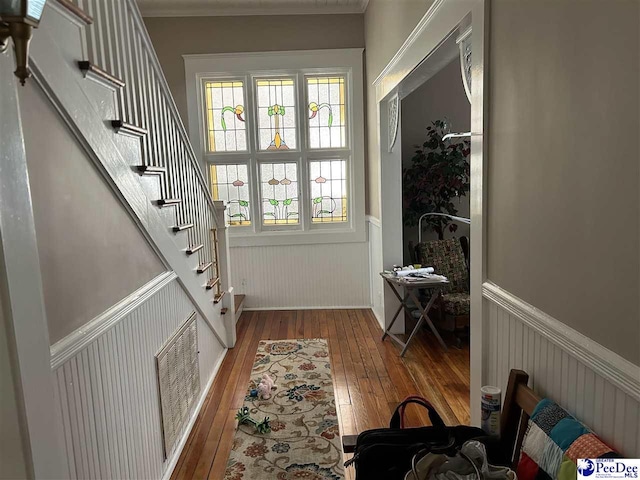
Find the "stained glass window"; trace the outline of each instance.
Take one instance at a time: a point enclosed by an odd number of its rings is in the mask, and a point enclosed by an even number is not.
[[[227,205],[226,214],[228,223],[235,226],[251,224],[249,189],[249,181],[247,165],[241,164],[233,164],[219,165],[210,165],[210,172],[212,192],[212,196],[214,200],[225,200]]]
[[[296,129],[296,115],[295,88],[294,79],[256,79],[259,147],[260,150],[285,150],[297,148]]]
[[[272,224],[299,224],[298,186],[297,167],[297,163],[260,163],[261,188],[263,211],[263,223],[267,225]]]
[[[345,111],[346,107],[345,92],[345,77],[333,76],[331,77],[306,77],[308,99],[309,129],[309,147],[314,149],[323,148],[346,148],[346,122]]]
[[[327,160],[325,161],[311,161],[309,165],[310,177],[310,184],[312,216],[312,222],[316,223],[335,222],[347,222],[347,187],[346,164],[346,160]]]
[[[208,152],[222,152],[247,151],[247,144],[244,99],[244,83],[240,81],[207,81],[205,85],[206,123],[207,131],[206,135],[207,147]]]

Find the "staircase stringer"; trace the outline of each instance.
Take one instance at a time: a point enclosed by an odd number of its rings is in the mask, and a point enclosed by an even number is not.
[[[85,88],[84,79],[76,63],[59,49],[55,40],[55,32],[49,31],[50,22],[43,22],[32,42],[30,54],[30,64],[35,80],[45,93],[104,178],[135,221],[153,248],[167,267],[176,272],[181,285],[222,345],[231,346],[219,306],[214,304],[204,288],[205,281],[198,275],[182,250],[178,248],[174,240],[175,235],[150,199],[144,194],[144,187],[138,174],[134,172],[132,166],[140,163],[140,158],[132,158],[133,154],[139,157],[139,150],[134,148],[128,150],[122,147],[127,143],[116,142],[114,131],[105,125],[105,120],[96,109]]]

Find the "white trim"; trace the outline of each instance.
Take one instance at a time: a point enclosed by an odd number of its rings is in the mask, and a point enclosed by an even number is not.
[[[367,214],[366,219],[369,225],[367,229],[368,237],[369,261],[369,284],[371,309],[382,330],[384,330],[384,316],[381,311],[382,301],[382,297],[384,290],[384,285],[379,273],[382,269],[382,256],[381,245],[382,241],[381,236],[382,226],[379,219]]]
[[[370,308],[373,313],[382,331],[384,331],[384,318],[380,316],[379,312],[374,308]]]
[[[184,141],[184,145],[189,151],[187,155],[189,162],[193,165],[198,181],[205,192],[208,192],[208,183],[198,162],[190,142],[190,139],[170,88],[168,84],[154,46],[148,33],[136,0],[127,0],[129,6],[135,13],[132,17],[138,30],[143,33],[140,37],[143,43],[144,49],[149,54],[149,59],[157,73],[157,80],[168,104],[172,116],[177,119],[176,124],[178,128],[178,133]],[[213,201],[210,195],[204,195],[211,208],[214,219],[215,225],[222,225],[224,218],[221,222],[215,211]]]
[[[459,44],[468,38],[472,33],[472,26],[470,25],[460,33],[456,38],[456,44]]]
[[[366,221],[379,228],[382,226],[380,220],[376,217],[374,217],[370,215],[366,215]]]
[[[471,242],[471,376],[470,400],[472,425],[480,425],[480,406],[476,399],[483,381],[483,317],[482,284],[486,276],[485,272],[486,254],[484,249],[486,196],[483,186],[487,173],[487,143],[484,139],[488,122],[488,90],[483,89],[488,71],[487,65],[488,29],[485,24],[489,19],[488,10],[490,2],[486,0],[436,0],[431,6],[394,56],[373,83],[377,104],[378,145],[380,156],[380,206],[382,225],[382,244],[383,266],[388,269],[392,264],[402,262],[403,245],[401,235],[402,230],[399,215],[401,208],[401,199],[397,189],[401,161],[399,152],[387,152],[388,130],[386,99],[396,91],[402,92],[405,87],[411,84],[411,74],[420,68],[427,69],[443,59],[438,59],[438,49],[457,29],[467,28],[470,20],[473,31],[473,47],[472,68],[473,86],[471,112],[471,131],[476,132],[471,141],[471,190],[470,194]],[[386,321],[397,308],[398,301],[384,290],[382,309]],[[400,124],[399,136],[403,130]]]
[[[19,413],[19,420],[28,477],[39,478],[66,478],[63,450],[61,446],[62,427],[54,399],[54,381],[49,365],[49,347],[50,341],[44,299],[37,241],[18,92],[20,87],[12,72],[14,68],[13,52],[9,51],[7,55],[0,55],[0,84],[2,92],[0,96],[0,175],[0,289],[7,332],[8,347],[11,353],[13,376]]]
[[[132,174],[130,152],[119,137],[110,129],[94,129],[95,125],[105,122],[92,103],[86,101],[87,95],[91,96],[86,89],[93,82],[88,82],[64,60],[55,40],[57,32],[55,24],[44,22],[40,27],[30,49],[30,56],[33,79],[42,89],[107,183],[132,217],[165,265],[176,272],[179,280],[198,311],[220,341],[225,347],[227,334],[214,309],[208,293],[202,287],[202,280],[196,272],[193,264],[185,259],[184,250],[176,248],[178,237],[168,227],[163,213],[151,205],[152,200],[145,194],[144,181],[138,174]],[[205,195],[211,208],[211,214],[217,222],[217,215],[209,195]],[[199,183],[207,188],[199,168],[195,165]],[[159,84],[164,91],[164,81]],[[188,155],[189,159],[196,161],[192,156]]]
[[[465,17],[476,8],[480,0],[436,0],[431,6],[397,52],[376,79],[372,83],[376,88],[378,94],[376,98],[384,98],[390,93],[419,65],[436,50],[436,46],[449,37],[454,30],[462,25]],[[438,42],[435,46],[431,46],[432,39]]]
[[[595,341],[547,314],[490,281],[486,281],[483,285],[483,297],[491,301],[510,313],[549,341],[555,344],[599,375],[640,402],[640,367],[632,363]]]
[[[371,310],[371,305],[346,305],[344,306],[297,306],[289,307],[291,306],[283,307],[244,307],[242,311],[284,311],[307,310],[331,310],[354,309],[362,309]]]
[[[262,67],[252,68],[253,63],[252,59],[262,59],[272,57],[288,57],[292,56],[307,57],[315,57],[324,64],[329,59],[326,55],[338,54],[349,55],[353,53],[363,54],[364,49],[360,47],[355,48],[333,49],[297,50],[290,50],[251,52],[225,53],[201,54],[183,54],[182,57],[185,61],[185,65],[189,60],[203,60],[206,62],[214,62],[223,59],[236,59],[238,67],[234,69],[242,71],[249,69],[262,69]],[[282,67],[285,68],[298,68],[294,59],[292,66]],[[213,74],[220,69],[214,66]],[[210,72],[205,68],[202,72]],[[268,70],[274,67],[264,67]],[[200,64],[200,66],[207,66],[207,64]],[[264,63],[271,63],[271,60]],[[326,66],[332,66],[330,63]],[[323,68],[323,65],[318,66]]]
[[[435,0],[410,34],[393,57],[372,83],[375,86],[381,83],[386,76],[390,74],[394,67],[400,63],[403,57],[423,33],[431,21],[435,16],[437,11],[441,7],[445,0]]]
[[[178,277],[172,270],[159,275],[84,325],[55,343],[51,348],[51,369],[55,370],[78,353],[97,338],[112,328],[130,313],[158,292],[165,286]]]
[[[279,7],[275,5],[268,7],[253,8],[248,5],[233,7],[217,7],[213,5],[207,6],[187,8],[186,6],[180,8],[162,7],[156,7],[143,4],[140,8],[144,17],[181,17],[204,16],[242,16],[265,15],[288,15],[339,14],[363,14],[367,8],[368,0],[362,0],[356,4],[341,5],[294,5],[288,4],[285,6]]]
[[[301,108],[306,95],[304,85],[299,83],[305,73],[321,73],[326,69],[346,76],[349,88],[347,98],[349,106],[348,136],[351,140],[348,148],[340,149],[312,150],[304,147],[307,125],[302,114],[298,129],[299,149],[287,152],[283,160],[295,160],[299,166],[298,182],[302,199],[299,204],[307,214],[301,215],[300,224],[295,228],[280,230],[264,227],[258,222],[253,222],[250,228],[232,227],[228,228],[230,248],[260,246],[364,242],[366,238],[365,221],[364,119],[363,64],[363,48],[358,48],[297,51],[257,52],[230,54],[207,54],[183,55],[187,96],[189,131],[194,150],[204,170],[208,170],[204,152],[204,114],[202,110],[202,80],[213,77],[244,77],[246,97],[250,102],[254,95],[253,86],[248,80],[258,73],[284,73],[297,76],[298,102]],[[311,224],[309,217],[307,170],[305,159],[310,160],[316,158],[342,158],[347,161],[348,171],[349,216],[347,222],[325,225]],[[234,156],[243,161],[249,158],[249,171],[255,175],[255,166],[260,158],[266,158],[271,152],[250,151],[245,155],[240,153],[216,154],[219,158],[233,162]],[[248,132],[249,144],[257,140],[256,132]],[[255,198],[258,193],[257,186],[252,182],[252,194]],[[250,128],[255,120],[248,114],[247,122]]]
[[[206,399],[209,391],[228,352],[228,348],[225,348],[222,354],[221,354],[205,387],[201,392],[201,397],[193,412],[185,430],[177,446],[174,450],[173,455],[169,462],[164,474],[161,480],[169,480],[182,453],[182,451],[188,439]]]

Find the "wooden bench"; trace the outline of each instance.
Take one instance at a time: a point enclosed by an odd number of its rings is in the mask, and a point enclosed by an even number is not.
[[[516,467],[520,455],[520,451],[526,430],[528,420],[535,407],[541,399],[527,385],[529,376],[525,371],[511,369],[501,415],[501,431],[500,442],[504,451],[514,468]],[[354,453],[358,435],[346,435],[342,437],[344,453]]]

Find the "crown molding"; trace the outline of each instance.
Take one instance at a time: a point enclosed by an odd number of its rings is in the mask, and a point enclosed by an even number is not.
[[[299,5],[295,6],[285,5],[275,5],[268,7],[261,3],[256,8],[248,5],[242,6],[221,6],[217,7],[213,5],[206,6],[182,7],[178,8],[171,6],[166,7],[153,5],[139,4],[139,8],[143,17],[189,17],[212,16],[246,16],[275,15],[279,16],[288,15],[307,15],[364,14],[370,0],[361,0],[357,4],[320,6]]]

